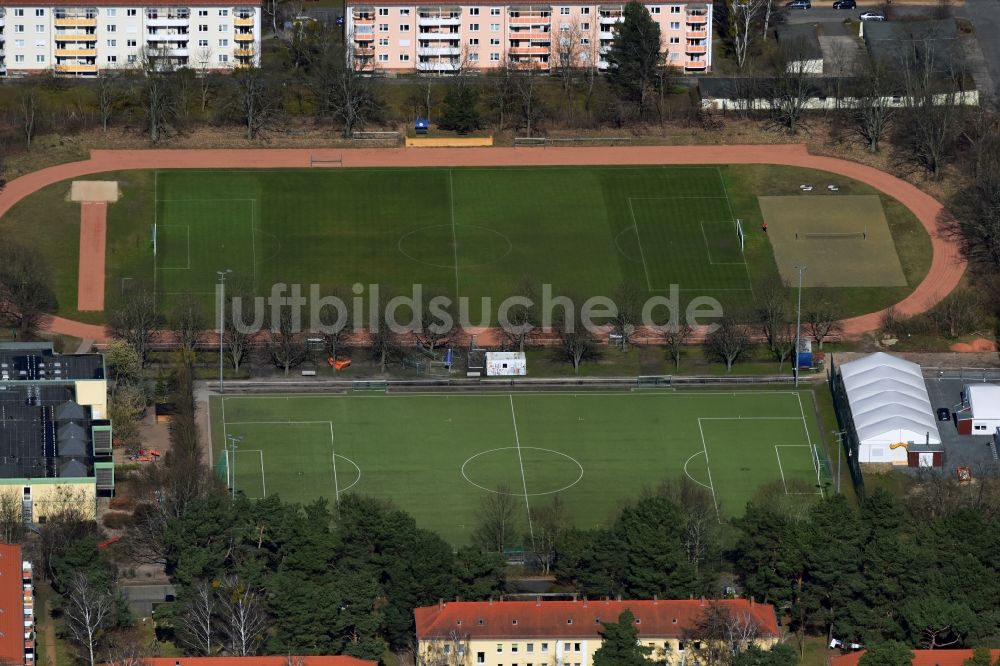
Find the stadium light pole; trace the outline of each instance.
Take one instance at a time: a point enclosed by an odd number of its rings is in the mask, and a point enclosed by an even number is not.
[[[237,450],[239,442],[241,442],[243,438],[242,436],[235,436],[231,434],[227,434],[226,437],[231,447],[232,453],[230,457],[228,466],[231,478],[231,493],[232,499],[235,499],[236,486],[235,481],[235,454]]]
[[[793,353],[794,385],[797,389],[799,385],[799,360],[798,356],[800,347],[801,319],[801,302],[803,274],[807,266],[797,266],[798,272],[798,289],[797,312],[797,318],[795,342]]]
[[[219,314],[219,368],[220,394],[224,393],[224,378],[223,376],[224,368],[223,364],[224,360],[223,352],[224,344],[225,318],[225,279],[227,274],[231,273],[231,270],[227,269],[222,271],[216,271],[219,277],[220,291]]]

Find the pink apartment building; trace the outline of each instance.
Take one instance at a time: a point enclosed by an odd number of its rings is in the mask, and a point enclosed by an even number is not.
[[[507,67],[547,72],[560,66],[560,60],[575,67],[590,67],[595,61],[601,70],[608,68],[606,56],[613,40],[615,24],[622,20],[624,3],[594,4],[573,1],[562,4],[482,4],[477,1],[460,4],[413,4],[408,0],[381,0],[375,4],[362,4],[354,0],[347,0],[346,30],[356,68],[400,72],[453,73],[466,69],[486,70]],[[661,28],[662,47],[668,64],[688,73],[707,72],[711,67],[712,4],[704,2],[673,2],[645,5]]]

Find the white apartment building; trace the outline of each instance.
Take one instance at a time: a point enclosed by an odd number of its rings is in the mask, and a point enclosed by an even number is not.
[[[585,1],[565,2],[561,4],[480,4],[478,0],[456,4],[417,5],[408,0],[382,0],[373,4],[347,0],[346,33],[356,68],[404,72],[453,73],[465,69],[487,70],[505,67],[551,71],[563,62],[574,67],[587,67],[596,62],[601,70],[608,68],[606,55],[613,41],[615,25],[622,20],[624,3],[593,4]],[[711,69],[712,6],[710,2],[677,1],[644,4],[660,27],[666,63],[688,73],[706,72]]]
[[[128,0],[102,0],[94,4],[69,4],[44,0],[0,0],[0,76],[14,77],[53,71],[59,75],[83,77],[96,76],[99,70],[134,67],[142,60],[143,54],[166,67],[189,67],[201,70],[225,70],[258,62],[261,42],[261,8],[259,0],[242,4],[220,0],[184,0],[180,3],[146,0],[141,4],[127,4]]]

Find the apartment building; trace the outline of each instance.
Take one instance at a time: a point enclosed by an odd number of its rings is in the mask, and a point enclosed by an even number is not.
[[[537,4],[489,4],[417,5],[405,0],[383,0],[377,4],[363,4],[357,0],[347,0],[346,33],[357,69],[445,74],[468,70],[486,70],[506,67],[547,72],[562,65],[585,68],[596,64],[602,71],[608,68],[607,54],[614,38],[615,25],[623,19],[624,3],[598,4],[571,2],[559,5]],[[653,19],[660,25],[663,50],[667,64],[689,73],[705,72],[711,69],[712,4],[704,2],[646,3]]]
[[[690,633],[711,603],[724,608],[735,623],[746,629],[747,640],[767,650],[779,640],[779,627],[773,606],[742,599],[720,600],[536,601],[449,602],[415,609],[416,635],[418,642],[418,666],[441,663],[463,666],[589,666],[602,643],[602,622],[615,623],[623,611],[630,610],[634,616],[640,642],[650,648],[649,660],[668,666],[682,666],[690,659],[695,663],[702,643]]]
[[[35,622],[33,604],[32,563],[23,560],[20,545],[0,544],[0,663],[12,665],[17,664],[28,666],[34,665],[35,651]]]
[[[141,4],[128,4],[129,0],[101,0],[94,4],[68,4],[46,0],[0,0],[0,76],[16,77],[51,71],[60,76],[95,77],[100,70],[136,67],[146,58],[165,68],[188,67],[201,70],[225,70],[258,62],[262,26],[260,0],[241,4],[219,0],[184,0],[180,3],[146,0]]]

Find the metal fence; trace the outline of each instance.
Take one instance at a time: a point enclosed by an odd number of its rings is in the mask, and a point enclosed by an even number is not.
[[[924,377],[928,379],[955,379],[967,381],[980,382],[1000,381],[1000,368],[940,367],[932,367],[923,366],[922,370]]]

